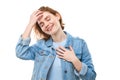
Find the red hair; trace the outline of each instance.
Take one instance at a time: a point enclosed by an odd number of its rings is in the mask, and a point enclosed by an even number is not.
[[[40,27],[36,21],[36,24],[34,28],[35,35],[37,39],[42,39],[40,38],[47,40],[50,38],[50,35],[47,34],[43,32],[41,28]],[[49,7],[47,7],[43,6],[38,9],[38,10],[42,11],[46,11],[56,16],[56,14],[59,14],[60,18],[59,21],[62,29],[64,29],[64,26],[61,15],[60,14],[60,13],[53,9]]]

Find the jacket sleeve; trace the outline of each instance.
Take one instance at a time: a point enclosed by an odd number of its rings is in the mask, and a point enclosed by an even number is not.
[[[29,45],[31,40],[31,38],[22,39],[21,35],[20,37],[17,44],[15,49],[16,53],[16,56],[21,59],[28,60],[34,60],[35,58],[35,50],[33,46],[30,47]]]
[[[91,55],[88,49],[86,42],[83,40],[82,41],[80,44],[83,46],[81,46],[82,50],[82,56],[80,61],[82,62],[82,68],[80,72],[77,72],[75,69],[75,74],[77,74],[77,76],[81,76],[79,77],[83,79],[81,80],[95,80],[96,76],[96,73],[94,69],[94,64],[93,66]]]

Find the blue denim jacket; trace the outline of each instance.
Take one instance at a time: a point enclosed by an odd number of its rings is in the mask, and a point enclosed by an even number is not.
[[[54,48],[53,47],[53,43],[52,38],[51,38],[46,41],[42,39],[36,42],[34,45],[30,46],[29,45],[31,40],[30,38],[22,39],[21,36],[16,46],[16,56],[19,58],[26,60],[34,60],[34,66],[32,78],[31,80],[47,80],[47,75],[55,58],[56,54],[54,53],[56,53]],[[92,62],[91,55],[89,52],[88,47],[87,49],[87,45],[86,43],[83,39],[77,38],[72,37],[69,33],[65,32],[67,36],[67,41],[65,47],[67,49],[69,49],[70,44],[73,48],[76,55],[82,63],[82,66],[83,64],[85,69],[82,69],[80,70],[84,70],[81,72],[77,75],[76,73],[75,75],[75,69],[72,63],[64,60],[61,60],[62,69],[63,79],[66,80],[95,80],[96,76],[96,72],[94,70],[94,66]],[[85,70],[87,71],[83,71]],[[55,75],[57,75],[56,73]]]

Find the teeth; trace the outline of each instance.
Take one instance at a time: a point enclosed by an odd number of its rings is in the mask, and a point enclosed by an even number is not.
[[[51,30],[53,26],[53,24],[50,24],[49,29],[48,27],[48,31],[52,31]]]
[[[49,28],[48,30],[50,31],[52,29]]]

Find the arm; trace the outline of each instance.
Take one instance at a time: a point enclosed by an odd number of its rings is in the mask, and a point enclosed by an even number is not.
[[[30,17],[30,19],[28,24],[23,34],[22,35],[23,40],[24,39],[30,37],[31,32],[37,21],[37,20],[41,18],[43,12],[42,12],[38,10],[36,11],[34,11]]]
[[[15,51],[16,51],[16,56],[19,58],[26,60],[34,60],[35,56],[35,49],[32,45],[31,47],[29,46],[30,42],[31,39],[29,38],[24,39],[21,37],[20,36],[18,43],[17,43]]]
[[[95,80],[96,76],[96,72],[94,70],[94,64],[93,66],[91,55],[88,49],[86,42],[83,40],[82,43],[82,52],[81,61],[82,67],[79,73],[79,74],[82,79],[89,80]],[[76,59],[76,61],[77,61],[77,60]],[[76,62],[76,64],[77,64],[77,63]]]
[[[19,40],[16,46],[16,56],[23,59],[34,59],[34,55],[35,51],[34,47],[30,46],[32,47],[29,47],[30,41],[31,39],[30,38],[31,32],[37,21],[42,15],[41,16],[42,12],[38,10],[36,11],[34,11],[30,17],[30,18],[29,22],[25,30]]]
[[[81,78],[85,80],[95,80],[96,76],[96,74],[94,70],[94,65],[93,67],[91,56],[88,49],[86,44],[85,41],[81,40],[83,41],[80,41],[80,44],[76,43],[76,45],[82,45],[77,48],[77,47],[75,48],[79,49],[79,47],[82,51],[82,54],[80,55],[82,55],[80,60],[78,59],[74,52],[74,51],[70,45],[70,50],[65,49],[65,48],[60,46],[57,50],[58,57],[66,60],[70,62],[74,65],[75,70],[75,74]]]

